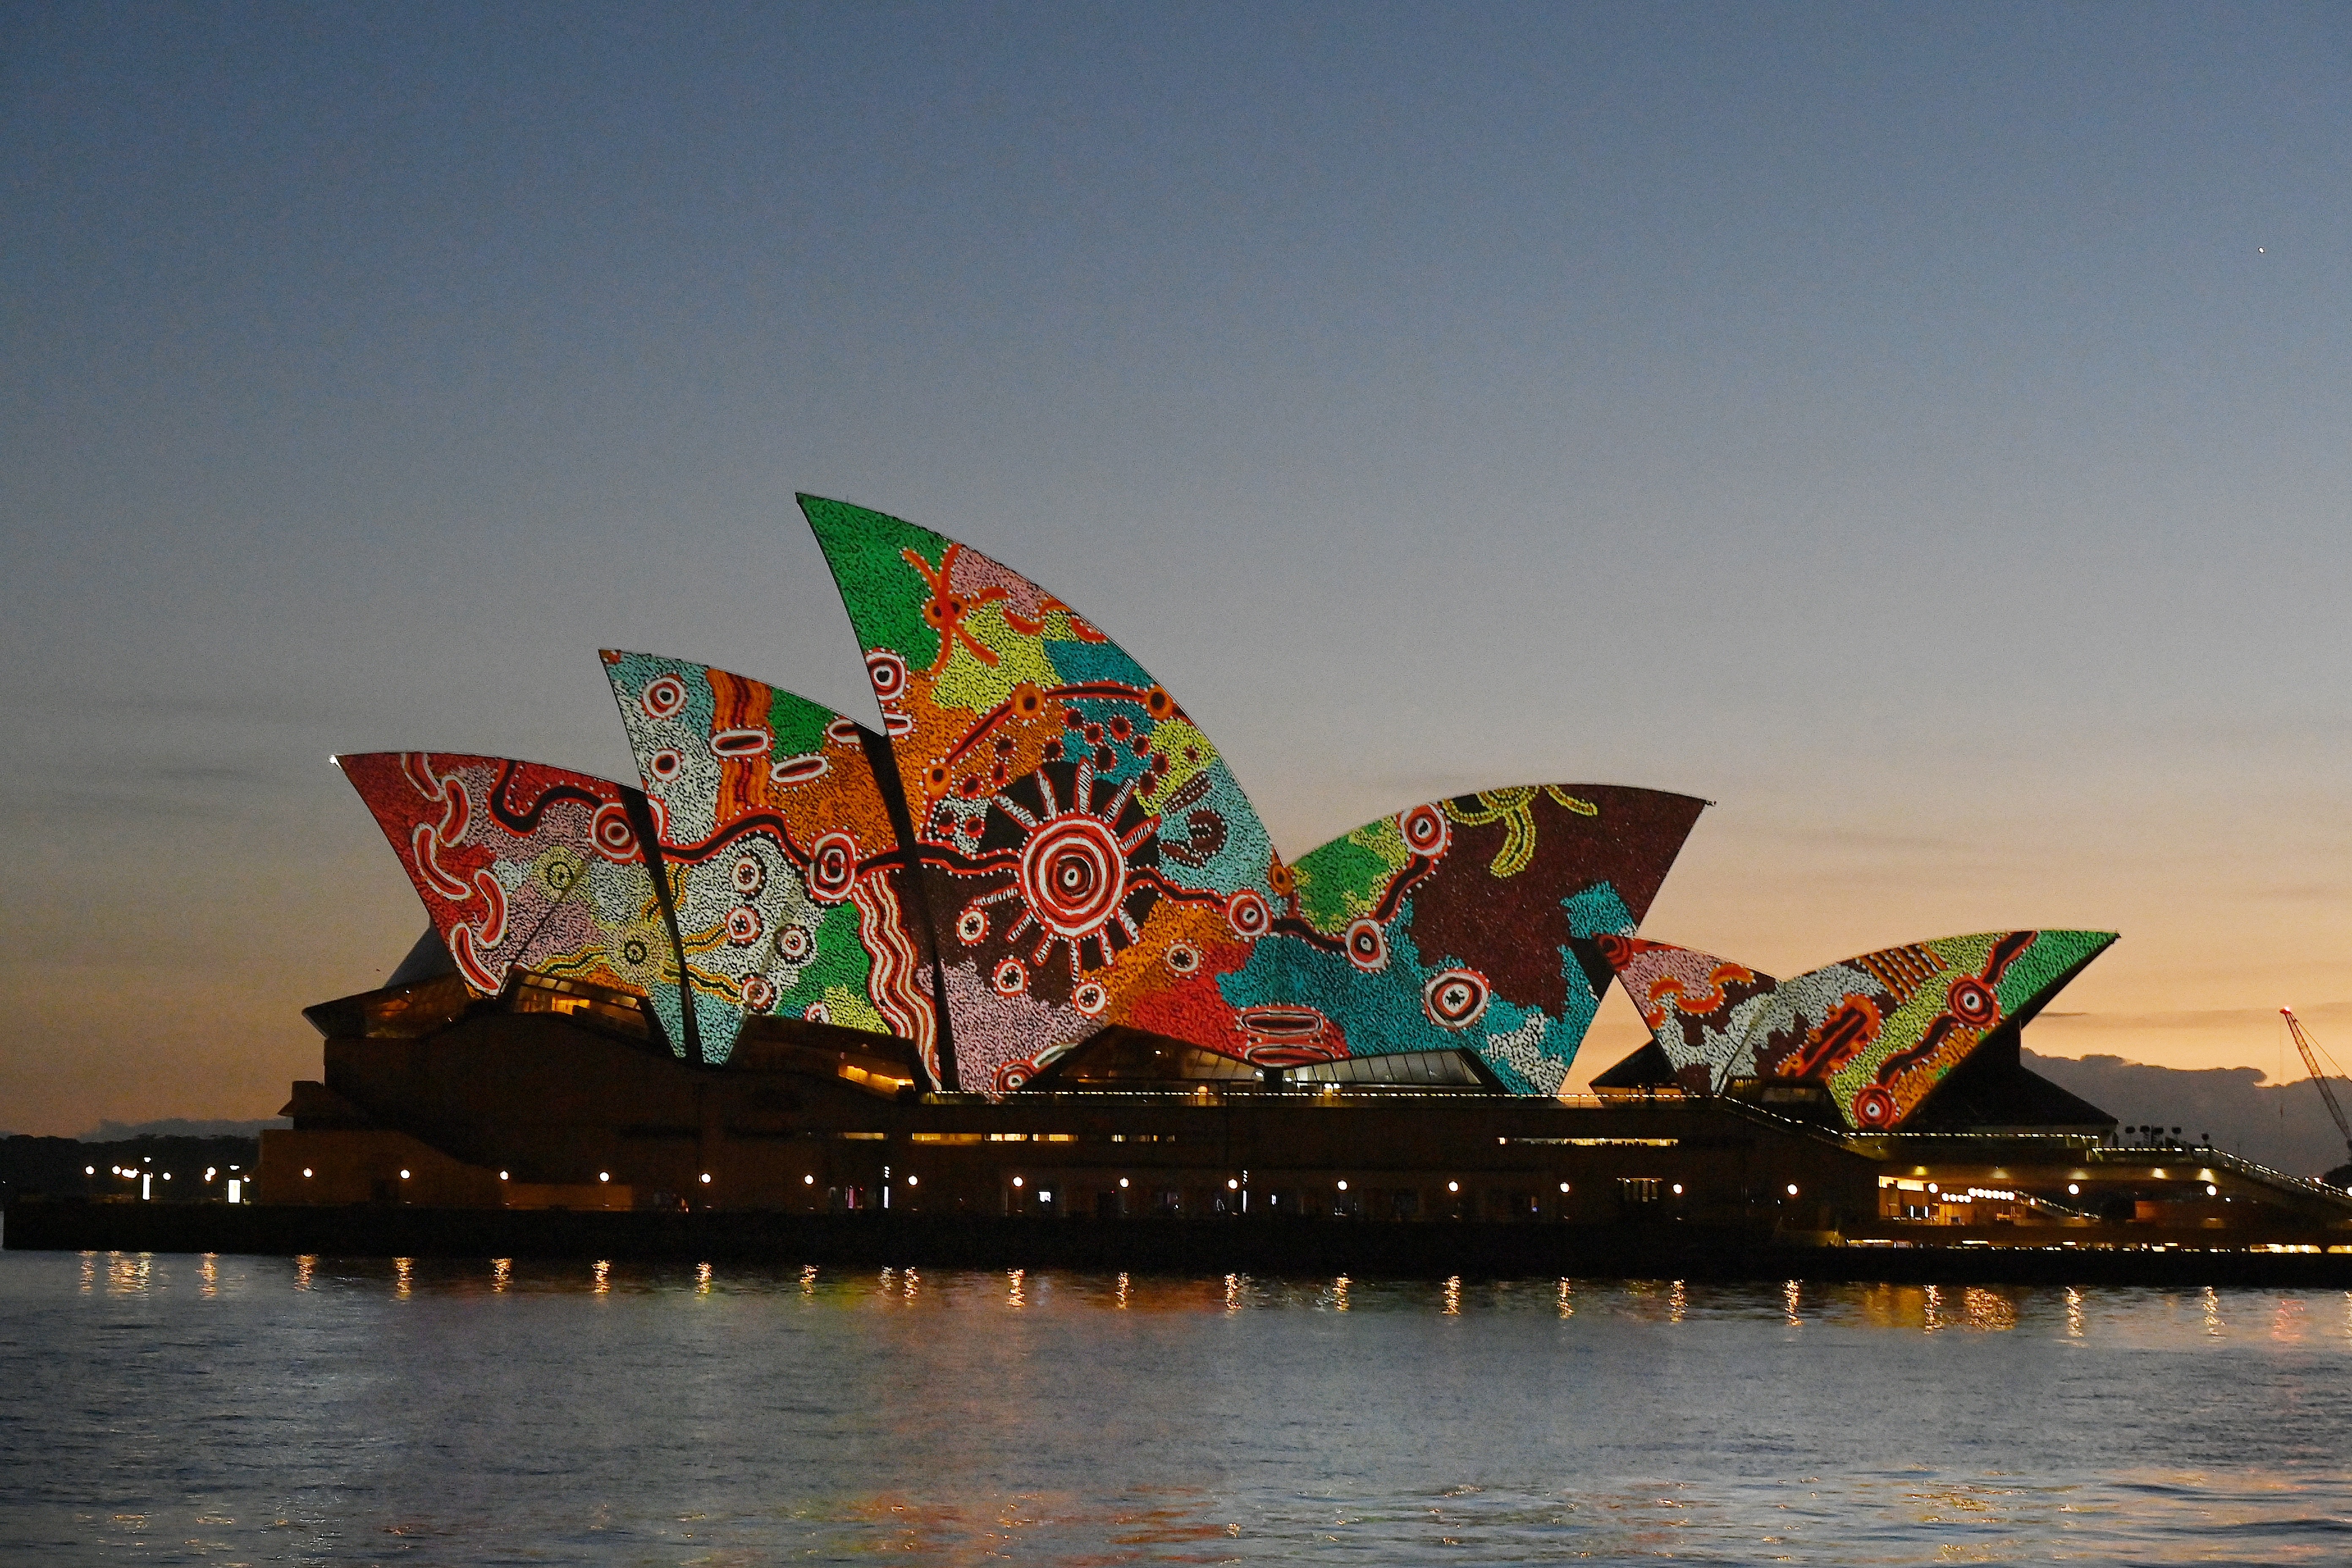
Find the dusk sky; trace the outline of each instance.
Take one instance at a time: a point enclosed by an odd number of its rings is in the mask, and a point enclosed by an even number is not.
[[[109,7],[37,4],[0,10],[0,500],[9,607],[0,625],[0,846],[13,869],[0,960],[0,1131],[75,1133],[104,1118],[268,1117],[320,1059],[300,1005],[381,984],[425,918],[331,752],[415,747],[514,754],[635,780],[596,649],[624,647],[711,661],[873,719],[858,651],[793,491],[850,499],[957,536],[1043,582],[1124,642],[1219,742],[1287,855],[1427,797],[1535,779],[1652,784],[1713,799],[1643,929],[1785,974],[1891,942],[2001,926],[2086,925],[2124,933],[2027,1035],[2040,1052],[2278,1069],[2282,1002],[2352,1058],[2352,12],[2340,5],[527,6]],[[1613,996],[1572,1082],[1631,1049],[1639,1026]]]

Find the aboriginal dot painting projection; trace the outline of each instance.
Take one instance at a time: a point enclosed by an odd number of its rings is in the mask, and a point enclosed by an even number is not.
[[[777,1015],[913,1040],[936,1087],[944,1083],[924,922],[908,917],[906,862],[873,758],[881,738],[830,710],[759,681],[687,661],[609,650],[602,655],[644,782],[668,873],[703,1060],[726,1061],[746,1016]]]
[[[1580,785],[1521,786],[1433,803],[1369,825],[1286,867],[1217,752],[1161,686],[1061,600],[967,546],[877,512],[803,497],[860,637],[915,823],[964,1087],[1010,1091],[1058,1053],[1112,1022],[1274,1068],[1349,1056],[1470,1047],[1515,1091],[1556,1093],[1596,1008],[1608,971],[1580,942],[1634,929],[1704,804],[1658,792]]]
[[[802,505],[829,562],[862,646],[909,811],[939,951],[961,1088],[995,1093],[1019,1089],[1043,1064],[1110,1024],[1120,1023],[1231,1053],[1238,1037],[1217,978],[1240,968],[1290,886],[1258,816],[1207,738],[1142,668],[1062,601],[992,560],[933,532],[862,508],[803,496]]]
[[[678,957],[644,835],[650,822],[642,795],[617,784],[552,766],[483,756],[413,752],[343,755],[334,759],[386,834],[468,988],[484,996],[499,994],[511,970],[576,979],[648,996],[676,1050],[687,1037],[677,1005]]]
[[[1863,956],[1788,981],[1634,934],[1706,803],[1661,791],[1583,784],[1524,784],[1432,801],[1373,821],[1286,864],[1220,752],[1164,687],[1070,605],[984,554],[885,513],[803,495],[800,502],[841,591],[884,722],[880,734],[769,684],[688,661],[610,650],[602,655],[646,792],[541,765],[454,753],[372,753],[338,759],[394,847],[467,985],[490,996],[519,969],[640,994],[671,1050],[715,1068],[729,1061],[751,1018],[826,1024],[910,1041],[933,1088],[1001,1097],[1115,1025],[1269,1071],[1386,1057],[1452,1063],[1522,1095],[1559,1091],[1613,972],[1626,986],[1664,1054],[1611,1070],[1629,1084],[1673,1079],[1702,1094],[1763,1079],[1818,1083],[1856,1130],[1895,1127],[1990,1034],[2021,1023],[2115,938],[2100,931],[2020,931],[1942,939]]]
[[[1234,1008],[1237,1053],[1255,1060],[1287,1062],[1460,1047],[1475,1050],[1505,1086],[1518,1093],[1557,1094],[1610,978],[1591,941],[1605,933],[1630,933],[1645,912],[1705,803],[1692,797],[1617,786],[1549,784],[1488,791],[1416,806],[1362,826],[1299,858],[1290,868],[1285,907],[1239,970],[1222,978],[1221,994]]]
[[[1895,1128],[1990,1035],[2007,1025],[2023,1025],[2116,936],[2104,931],[2023,930],[1950,937],[1878,951],[1781,982],[1710,955],[1617,935],[1603,936],[1595,945],[1620,976],[1679,1079],[1693,1084],[1703,1063],[1707,1089],[1718,1091],[1743,1079],[1801,1080],[1823,1084],[1848,1126],[1864,1131]]]

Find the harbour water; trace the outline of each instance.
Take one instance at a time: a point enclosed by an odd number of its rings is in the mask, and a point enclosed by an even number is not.
[[[1669,1280],[1393,1281],[472,1262],[0,1253],[0,1556],[29,1563],[743,1564],[910,1557],[960,1563],[1721,1562],[2339,1563],[2352,1557],[2352,1300],[2345,1292],[1680,1285]]]

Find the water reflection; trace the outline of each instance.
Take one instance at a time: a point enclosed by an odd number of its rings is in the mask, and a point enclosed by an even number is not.
[[[2352,1533],[2341,1439],[2352,1419],[2352,1292],[1885,1286],[1792,1281],[1381,1279],[762,1266],[509,1259],[267,1259],[0,1254],[0,1446],[60,1462],[0,1468],[0,1553],[45,1562],[140,1554],[247,1562],[370,1559],[743,1563],[911,1553],[963,1562],[1285,1561],[1324,1554],[1378,1563],[1641,1560],[2342,1562]]]

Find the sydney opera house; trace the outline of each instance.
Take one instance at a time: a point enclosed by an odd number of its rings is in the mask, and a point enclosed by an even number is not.
[[[602,655],[640,776],[627,784],[514,759],[410,750],[337,759],[424,901],[431,927],[383,989],[309,1008],[326,1042],[323,1079],[294,1086],[291,1130],[264,1135],[262,1201],[273,1204],[908,1212],[1109,1220],[1718,1221],[1846,1240],[2179,1231],[2260,1210],[2334,1224],[2326,1198],[2207,1150],[2119,1148],[2113,1119],[2021,1067],[2019,1032],[2115,935],[2021,928],[1895,945],[1787,979],[1637,932],[1705,802],[1650,789],[1578,783],[1514,784],[1402,808],[1286,860],[1226,762],[1170,690],[1053,593],[971,548],[874,510],[803,497],[863,650],[879,730],[755,679],[650,653]],[[1576,1098],[1559,1092],[1608,986],[1623,986],[1653,1038]]]

